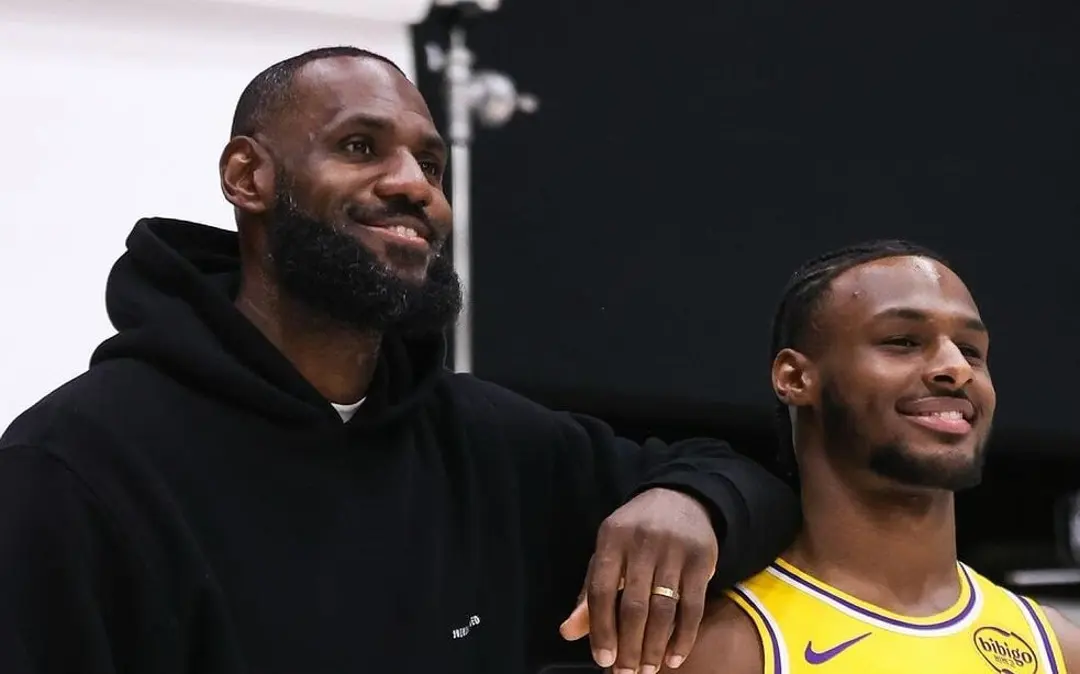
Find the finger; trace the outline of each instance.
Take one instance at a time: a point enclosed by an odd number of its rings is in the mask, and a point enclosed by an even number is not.
[[[643,638],[649,610],[650,597],[656,562],[655,555],[649,554],[647,549],[643,549],[635,555],[626,572],[625,588],[620,602],[618,620],[618,644],[615,674],[633,674],[639,669]]]
[[[657,568],[650,591],[649,609],[643,637],[641,660],[641,674],[655,674],[664,660],[676,621],[676,616],[681,596],[671,597],[651,592],[658,587],[680,592],[681,577],[683,570],[683,556],[671,554],[664,557]]]
[[[590,641],[594,659],[601,668],[610,668],[616,661],[618,644],[616,633],[616,603],[623,573],[623,556],[601,535],[598,539],[598,547],[591,563],[587,580],[587,599]]]
[[[560,626],[560,633],[565,640],[570,641],[576,641],[590,633],[590,622],[586,588],[583,586],[577,603],[574,609],[570,615]],[[618,588],[620,592],[623,588],[623,582],[621,579]]]
[[[696,562],[684,568],[674,631],[668,645],[665,662],[668,667],[673,669],[678,668],[690,653],[695,643],[704,611],[707,586],[713,572],[711,565],[705,562]]]
[[[560,625],[560,633],[564,639],[571,641],[575,641],[580,639],[589,633],[590,629],[589,612],[587,602],[583,601],[578,603],[574,610],[566,620]]]
[[[560,627],[560,632],[565,639],[569,641],[574,641],[579,639],[586,635],[590,632],[590,626],[589,611],[587,597],[587,590],[584,586],[579,595],[579,598],[574,610],[568,618],[564,621]],[[623,580],[619,580],[618,591],[622,591],[624,586]]]
[[[588,581],[595,556],[590,558],[590,560],[586,573],[585,581],[578,595],[574,610],[570,614],[560,626],[560,632],[564,639],[571,641],[576,641],[589,633],[589,616],[587,600],[587,593]]]

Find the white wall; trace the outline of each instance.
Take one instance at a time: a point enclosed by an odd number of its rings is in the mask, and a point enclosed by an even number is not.
[[[415,73],[408,23],[421,20],[431,0],[0,0],[0,211],[0,431],[23,409],[86,367],[92,348],[113,332],[104,309],[104,285],[110,265],[122,251],[125,237],[138,217],[157,215],[183,218],[231,228],[233,215],[219,192],[216,164],[228,133],[233,107],[242,89],[257,72],[276,61],[314,47],[349,43],[387,55],[411,74]]]

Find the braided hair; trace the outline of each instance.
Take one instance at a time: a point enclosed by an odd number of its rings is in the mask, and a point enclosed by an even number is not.
[[[770,353],[770,365],[782,349],[789,348],[805,352],[815,312],[819,309],[834,279],[851,269],[865,263],[890,257],[907,256],[925,257],[947,265],[947,261],[938,253],[914,243],[895,239],[872,241],[838,249],[823,254],[802,264],[790,278],[784,290],[773,320]],[[792,434],[793,430],[787,405],[778,399],[775,410],[775,422],[780,444],[779,464],[782,470],[793,479],[797,468]]]

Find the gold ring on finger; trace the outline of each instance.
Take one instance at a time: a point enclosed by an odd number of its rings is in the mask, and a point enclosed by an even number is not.
[[[667,597],[678,603],[680,596],[678,590],[658,585],[653,587],[651,592],[653,595],[657,595]]]

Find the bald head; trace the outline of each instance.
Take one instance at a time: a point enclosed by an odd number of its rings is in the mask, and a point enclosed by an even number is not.
[[[314,49],[289,58],[270,66],[257,75],[247,86],[241,94],[234,113],[231,136],[251,136],[262,130],[265,125],[293,99],[292,87],[295,75],[306,66],[326,59],[345,58],[368,59],[391,67],[404,78],[404,72],[390,59],[370,51],[347,46]]]

